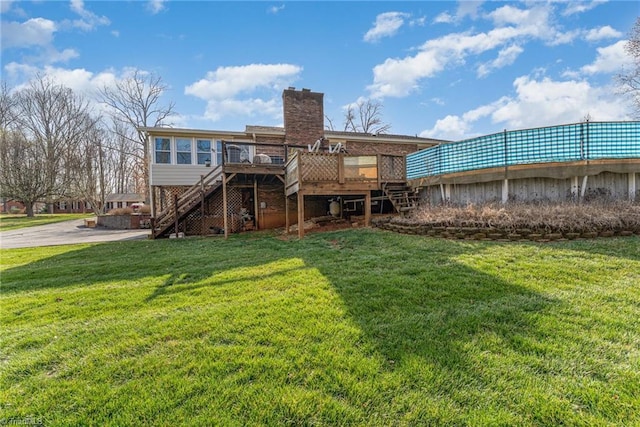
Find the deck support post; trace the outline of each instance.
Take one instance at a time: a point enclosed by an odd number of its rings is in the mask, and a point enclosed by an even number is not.
[[[637,188],[636,185],[636,174],[632,172],[628,174],[628,197],[631,202],[635,201],[636,197]]]
[[[285,194],[285,234],[289,235],[290,229],[290,225],[289,206],[289,198],[286,194],[286,191]]]
[[[178,238],[179,232],[179,226],[178,207],[178,195],[174,193],[174,210],[175,218],[174,216],[175,228],[175,237]]]
[[[365,227],[370,227],[371,219],[371,191],[367,191],[365,194],[365,199],[364,203],[365,203],[364,209],[365,215]]]
[[[588,175],[585,175],[583,178],[580,196],[580,200],[582,201],[584,199],[587,187],[588,177]]]
[[[502,185],[502,195],[501,200],[503,204],[506,204],[508,202],[509,196],[509,186],[508,179],[504,179]]]
[[[201,235],[204,236],[205,234],[205,197],[204,182],[204,178],[202,174],[200,177],[200,183],[201,205]]]
[[[226,175],[223,171],[222,175],[222,179],[223,201],[223,216],[224,236],[226,240],[228,237],[228,210],[227,189],[226,184],[227,180]]]
[[[297,194],[297,207],[298,213],[297,211],[298,221],[298,236],[301,240],[304,236],[304,195],[300,190]]]
[[[573,178],[572,176],[571,187],[571,194],[574,201],[578,201],[579,191],[579,178],[578,176],[574,176]]]
[[[253,181],[254,186],[253,191],[254,189],[254,214],[255,226],[255,230],[259,230],[260,228],[260,224],[259,220],[260,214],[259,208],[258,191],[258,187],[257,180],[254,176],[254,183]]]

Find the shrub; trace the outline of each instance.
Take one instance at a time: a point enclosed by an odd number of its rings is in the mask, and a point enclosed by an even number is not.
[[[125,208],[118,208],[110,210],[107,214],[108,215],[130,215],[134,212],[133,211],[131,208],[127,207]]]
[[[551,232],[577,232],[591,230],[640,230],[640,206],[629,202],[620,201],[607,203],[585,203],[581,204],[567,203],[540,203],[536,204],[514,203],[505,204],[495,203],[479,205],[470,204],[466,206],[443,205],[435,207],[424,207],[413,215],[406,218],[396,218],[394,222],[409,224],[427,224],[438,226],[497,228],[506,230],[529,229]]]

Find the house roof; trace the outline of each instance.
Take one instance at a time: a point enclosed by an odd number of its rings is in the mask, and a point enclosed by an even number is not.
[[[408,135],[388,134],[373,134],[358,132],[336,131],[325,131],[325,137],[330,138],[366,141],[376,141],[388,143],[390,142],[403,143],[415,143],[420,145],[424,144],[429,145],[433,145],[450,142],[448,141]]]
[[[113,193],[106,196],[106,202],[144,202],[145,198],[145,194],[133,193]]]
[[[166,127],[140,127],[139,130],[147,132],[153,135],[179,135],[211,138],[213,135],[221,138],[234,138],[253,139],[254,136],[275,136],[286,137],[285,131],[282,127],[247,125],[244,131],[233,131],[211,130],[178,128]],[[450,141],[408,135],[388,134],[373,134],[358,132],[336,131],[326,130],[323,135],[328,139],[342,139],[354,141],[382,142],[387,143],[413,143],[424,146],[430,146],[445,143],[449,143]]]

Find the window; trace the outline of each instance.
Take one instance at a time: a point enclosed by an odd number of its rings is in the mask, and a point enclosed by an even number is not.
[[[71,206],[72,206],[71,209],[75,211],[79,210],[80,209],[79,206],[79,202],[77,201],[72,201]]]
[[[58,206],[60,210],[66,210],[66,202],[62,201],[58,203]]]
[[[171,164],[171,144],[169,138],[155,138],[155,162],[159,164]]]
[[[177,164],[192,164],[191,151],[191,139],[177,138],[176,140],[176,144]]]
[[[197,164],[204,165],[207,161],[211,164],[211,140],[198,139],[196,142],[197,148]]]
[[[216,165],[221,165],[222,163],[222,154],[223,156],[222,147],[222,141],[218,140],[216,140]]]

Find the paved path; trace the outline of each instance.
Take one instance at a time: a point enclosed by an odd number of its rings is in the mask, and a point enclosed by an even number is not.
[[[84,220],[80,219],[50,224],[23,228],[15,230],[0,232],[0,248],[4,249],[71,244],[89,243],[141,239],[147,239],[151,230],[120,230],[108,229],[100,227],[92,228],[88,228],[84,227]]]

